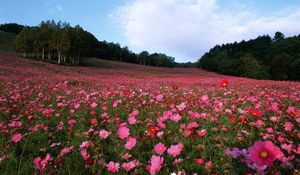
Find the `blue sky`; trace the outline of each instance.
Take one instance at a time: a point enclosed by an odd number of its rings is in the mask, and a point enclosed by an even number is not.
[[[0,23],[16,22],[21,24],[33,26],[38,24],[43,20],[51,19],[65,21],[69,22],[73,26],[77,24],[81,25],[84,29],[92,33],[100,40],[105,40],[111,42],[117,42],[124,46],[126,45],[136,53],[146,49],[150,52],[162,52],[175,57],[177,62],[196,61],[204,53],[217,44],[251,39],[264,34],[268,34],[272,37],[276,31],[281,31],[287,36],[300,34],[300,0],[203,0],[92,0],[88,1],[78,0],[0,0]]]

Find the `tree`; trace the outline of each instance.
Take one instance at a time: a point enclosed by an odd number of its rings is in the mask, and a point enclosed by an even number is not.
[[[273,79],[280,80],[288,80],[289,78],[290,65],[291,65],[293,59],[290,55],[286,53],[283,53],[279,55],[276,55],[273,59],[271,63],[272,69],[271,67],[272,75]]]
[[[4,24],[0,25],[0,30],[6,32],[10,33],[19,34],[25,26],[14,23],[7,23],[9,24]]]
[[[296,80],[300,81],[300,58],[297,59],[293,62],[291,63],[290,68],[291,68],[290,73],[290,77],[292,80]]]
[[[149,57],[149,53],[147,51],[143,51],[139,53],[138,56],[138,60],[140,65],[146,65],[147,58]]]
[[[284,35],[284,34],[280,32],[276,32],[273,39],[274,42],[277,43],[283,40],[285,36]]]

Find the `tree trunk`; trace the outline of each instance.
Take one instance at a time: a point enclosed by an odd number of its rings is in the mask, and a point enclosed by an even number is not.
[[[43,46],[42,53],[42,60],[44,60],[45,50]]]
[[[58,64],[62,63],[61,62],[61,53],[59,49],[58,54]]]
[[[51,51],[49,49],[48,58],[50,61],[51,59]]]

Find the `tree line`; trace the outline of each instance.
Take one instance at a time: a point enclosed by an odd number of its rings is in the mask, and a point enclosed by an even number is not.
[[[175,67],[176,65],[175,58],[166,55],[162,53],[156,53],[150,54],[147,50],[137,54],[133,52],[126,46],[122,47],[117,43],[102,41],[98,41],[94,35],[84,30],[81,26],[77,25],[75,27],[71,27],[69,23],[65,22],[56,22],[53,20],[46,20],[48,21],[43,21],[37,26],[32,27],[20,25],[15,23],[6,24],[0,25],[0,30],[17,34],[16,39],[16,51],[20,53],[25,57],[45,60],[49,60],[58,64],[80,64],[81,61],[89,57],[93,57],[111,60],[117,60],[132,63],[143,65],[160,67]]]
[[[217,72],[222,74],[260,79],[289,80],[300,80],[300,35],[291,37],[285,37],[283,33],[277,31],[272,39],[269,35],[264,35],[251,40],[231,43],[221,45],[217,45],[204,54],[197,62],[197,66],[210,71]]]

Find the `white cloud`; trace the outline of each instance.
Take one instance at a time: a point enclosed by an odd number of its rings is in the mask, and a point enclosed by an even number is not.
[[[59,15],[61,17],[65,17],[66,15],[66,13],[64,9],[61,4],[53,4],[55,3],[51,1],[48,1],[44,2],[44,4],[46,7],[48,14],[53,15]]]
[[[259,35],[268,34],[272,36],[276,31],[280,31],[288,35],[298,34],[300,30],[300,9],[291,9],[283,11],[272,16],[268,16],[260,17],[256,11],[245,10],[245,4],[239,4],[241,8],[227,9],[222,9],[218,4],[218,0],[133,0],[130,4],[120,7],[113,17],[118,21],[122,31],[129,44],[139,51],[144,50],[148,50],[152,52],[163,52],[172,56],[176,56],[176,61],[194,61],[216,44],[238,41],[245,39],[255,38]]]
[[[59,4],[57,4],[55,8],[56,8],[57,11],[64,12],[64,11],[63,7]]]

